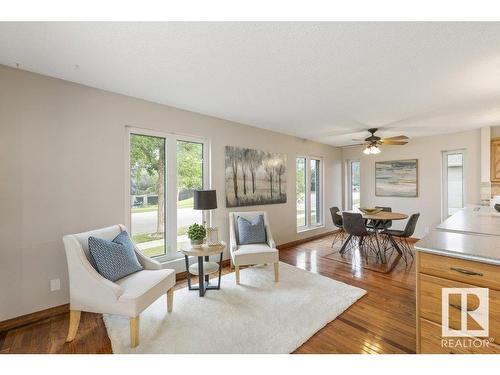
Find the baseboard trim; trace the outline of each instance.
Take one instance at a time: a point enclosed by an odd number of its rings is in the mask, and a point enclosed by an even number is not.
[[[45,319],[69,312],[69,304],[65,304],[57,306],[24,315],[6,320],[0,322],[0,333],[27,325],[32,324]]]
[[[339,230],[332,230],[334,231],[323,232],[323,233],[311,236],[297,240],[282,244],[278,245],[277,248],[278,250],[282,250],[295,246],[299,245],[303,243],[307,242],[331,235],[337,231]]]
[[[308,242],[324,237],[331,235],[339,231],[339,229],[331,231],[327,232],[326,232],[312,236],[297,240],[282,244],[277,246],[277,250],[282,250]],[[420,240],[419,238],[410,237],[408,240],[410,243],[414,243]]]

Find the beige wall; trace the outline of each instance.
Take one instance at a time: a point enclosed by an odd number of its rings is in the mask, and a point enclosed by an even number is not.
[[[351,147],[342,149],[343,160],[357,159],[361,160],[361,189],[361,205],[366,207],[381,206],[391,206],[393,210],[410,214],[420,212],[421,216],[414,236],[420,238],[425,234],[427,229],[431,229],[441,222],[441,152],[447,150],[466,149],[465,160],[465,204],[478,204],[480,200],[481,167],[480,162],[480,130],[465,132],[413,139],[405,146],[384,146],[380,154],[367,156],[362,153],[362,147]],[[418,197],[414,198],[392,197],[375,197],[375,161],[410,159],[418,159]],[[402,228],[405,222],[395,223],[394,228]]]
[[[65,255],[61,238],[64,234],[80,232],[125,221],[125,125],[156,130],[208,137],[211,141],[212,185],[218,192],[218,205],[213,222],[218,225],[224,239],[228,237],[227,218],[229,210],[225,209],[224,190],[224,146],[231,145],[253,148],[288,154],[287,190],[288,202],[284,204],[242,208],[246,210],[264,209],[268,212],[276,241],[280,244],[316,234],[329,229],[331,220],[326,216],[327,228],[300,234],[296,234],[295,185],[295,154],[310,154],[323,157],[325,162],[325,207],[341,204],[341,151],[337,148],[285,135],[144,101],[14,69],[0,66],[0,239],[0,320],[6,319],[68,302],[68,287]],[[61,291],[49,292],[49,279],[61,278]],[[182,264],[172,265],[182,271]]]
[[[491,127],[491,138],[496,138],[500,137],[500,126],[495,126]]]

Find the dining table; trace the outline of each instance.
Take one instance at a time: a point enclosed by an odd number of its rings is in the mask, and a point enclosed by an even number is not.
[[[365,221],[371,220],[374,225],[374,230],[375,234],[381,261],[382,263],[386,263],[386,258],[384,249],[380,249],[380,243],[378,235],[380,231],[384,229],[384,222],[391,221],[404,220],[409,217],[407,214],[395,212],[386,211],[382,211],[374,213],[365,213],[361,211],[346,211],[351,212],[360,213]],[[398,253],[402,256],[402,251],[395,240],[389,235],[389,240]],[[347,246],[353,236],[349,235],[343,244],[339,252],[343,254]],[[342,215],[343,211],[338,213]]]

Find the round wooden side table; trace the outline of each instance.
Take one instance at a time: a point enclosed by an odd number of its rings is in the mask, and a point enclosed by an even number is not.
[[[206,290],[216,290],[220,289],[222,266],[223,251],[224,251],[227,245],[223,242],[219,245],[214,245],[210,246],[205,244],[198,248],[194,248],[188,245],[180,250],[184,254],[188,281],[188,290],[198,290],[200,298],[205,295]],[[219,273],[217,285],[209,285],[209,275],[218,271]],[[199,280],[198,286],[191,286],[191,275],[197,275]],[[212,255],[217,255],[220,254],[219,262],[213,262],[208,258]],[[198,261],[190,266],[189,263],[189,256],[193,256],[197,257]]]

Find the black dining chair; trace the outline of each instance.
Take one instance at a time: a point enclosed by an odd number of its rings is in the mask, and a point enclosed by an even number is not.
[[[335,206],[330,208],[331,217],[332,217],[333,224],[337,229],[334,233],[333,240],[331,246],[332,248],[338,240],[344,241],[346,237],[346,233],[344,230],[343,225],[343,221],[342,217],[339,213],[340,211],[338,207]]]
[[[385,229],[380,234],[386,235],[392,246],[394,248],[400,253],[407,264],[408,264],[408,257],[414,258],[413,247],[409,244],[408,239],[414,234],[419,217],[421,213],[416,213],[411,215],[407,222],[404,230]]]
[[[376,254],[377,258],[381,258],[380,249],[377,236],[376,236],[374,231],[371,231],[366,227],[364,219],[360,213],[347,212],[343,212],[343,226],[348,237],[341,248],[340,253],[343,254],[348,248],[352,248],[357,242],[360,250],[364,251],[366,259],[368,259],[368,252],[372,251]],[[374,243],[374,237],[376,243]]]

